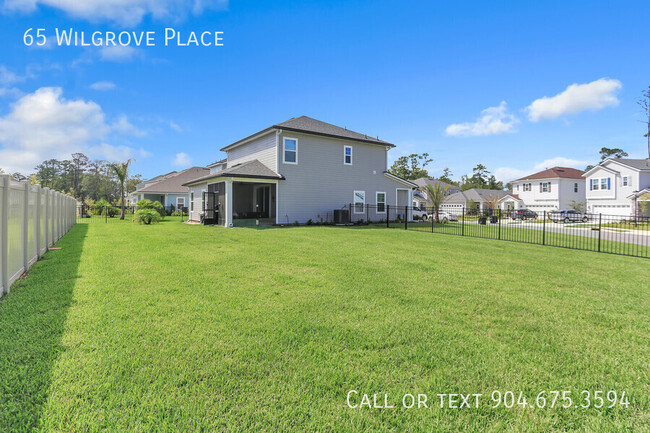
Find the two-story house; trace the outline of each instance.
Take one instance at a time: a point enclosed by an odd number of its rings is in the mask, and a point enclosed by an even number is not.
[[[210,174],[186,183],[190,192],[190,220],[197,221],[214,218],[214,222],[227,226],[239,226],[255,224],[284,224],[333,221],[334,210],[348,210],[360,218],[378,221],[387,218],[387,206],[411,206],[415,184],[387,172],[388,151],[395,146],[385,141],[307,117],[301,116],[269,127],[222,148],[227,155],[226,160],[210,165]]]
[[[650,192],[650,159],[607,159],[584,174],[587,185],[586,199],[588,212],[625,217],[635,217],[643,214],[643,207],[639,206],[639,201],[647,201],[647,196]]]
[[[571,208],[572,203],[585,203],[585,181],[583,177],[584,171],[566,167],[554,167],[521,178],[512,182],[512,192],[501,199],[499,203],[502,210],[523,209],[529,209],[538,213],[545,211],[550,211]]]

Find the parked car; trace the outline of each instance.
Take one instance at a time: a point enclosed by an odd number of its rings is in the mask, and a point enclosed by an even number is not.
[[[422,207],[413,207],[412,210],[412,218],[415,220],[419,220],[426,221],[429,217],[430,213],[426,208]]]
[[[568,223],[571,222],[586,222],[590,219],[587,214],[574,210],[560,210],[558,211],[553,211],[548,214],[548,218],[552,221],[557,223],[560,222]]]
[[[511,212],[511,218],[515,220],[518,219],[524,220],[529,219],[535,219],[539,216],[538,215],[537,213],[531,210],[527,209],[516,209]]]
[[[453,222],[458,222],[458,218],[457,215],[444,211],[439,211],[438,215],[440,223]]]

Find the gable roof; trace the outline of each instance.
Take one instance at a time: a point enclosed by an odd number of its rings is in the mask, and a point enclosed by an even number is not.
[[[189,181],[205,175],[205,174],[210,172],[208,168],[198,167],[192,167],[177,173],[169,174],[162,176],[163,179],[136,190],[135,193],[188,193],[189,189],[183,184]]]
[[[451,189],[458,188],[457,186],[449,184],[443,181],[433,178],[422,177],[412,181],[420,187],[423,188],[427,185],[431,185],[435,186],[439,184],[441,184],[443,188],[447,186]]]
[[[363,134],[305,116],[300,116],[271,126],[247,137],[222,148],[221,151],[226,151],[259,136],[264,135],[274,130],[284,130],[343,139],[391,147],[395,147],[394,144]]]
[[[465,191],[461,191],[450,195],[446,197],[443,203],[465,203],[471,200],[478,202],[483,202],[488,200],[490,196],[497,197],[500,199],[505,196],[511,194],[511,191],[499,190],[494,190],[473,188]]]
[[[221,165],[227,163],[227,158],[226,158],[219,160],[207,165],[208,168],[218,165]]]
[[[188,181],[183,185],[190,185],[222,177],[258,178],[265,179],[284,179],[284,177],[278,174],[256,159],[250,161],[235,165],[229,168]]]
[[[530,180],[541,179],[558,178],[581,179],[585,173],[584,171],[573,168],[567,167],[554,167],[518,179],[515,181]]]
[[[634,159],[614,158],[610,158],[604,162],[610,161],[618,163],[638,170],[650,170],[650,159]]]

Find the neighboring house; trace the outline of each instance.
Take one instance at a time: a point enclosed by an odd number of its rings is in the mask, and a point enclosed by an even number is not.
[[[586,193],[587,211],[595,214],[599,213],[624,217],[635,217],[643,214],[642,208],[639,204],[640,201],[645,201],[644,194],[650,193],[650,159],[607,159],[583,175],[586,180],[587,189]],[[646,209],[645,216],[649,216]]]
[[[510,191],[473,188],[465,191],[461,191],[450,195],[446,197],[441,206],[441,210],[450,212],[456,214],[461,214],[464,208],[466,212],[471,211],[485,211],[492,208],[490,203],[493,198],[500,199],[511,193]],[[471,202],[474,202],[476,209],[470,209]]]
[[[213,212],[217,224],[239,226],[257,224],[285,224],[327,221],[332,221],[335,210],[347,209],[353,213],[352,217],[375,220],[387,219],[387,206],[411,206],[415,184],[387,172],[388,151],[395,146],[385,141],[303,116],[271,126],[221,149],[228,154],[226,160],[211,164],[209,174],[184,184],[190,188],[190,220],[212,219]]]
[[[448,187],[445,192],[445,196],[448,196],[457,193],[461,191],[459,187],[447,183],[433,178],[424,178],[419,178],[413,181],[418,186],[418,190],[414,192],[413,203],[413,207],[427,207],[431,206],[431,202],[428,198],[426,190],[425,191],[426,185],[430,185],[435,186],[439,184],[443,187]]]
[[[573,168],[563,167],[554,167],[521,178],[512,182],[513,192],[500,200],[500,208],[504,210],[521,209],[529,209],[540,214],[545,211],[550,211],[562,209],[571,209],[571,202],[586,203],[585,189],[584,172]]]
[[[138,185],[136,190],[131,195],[136,204],[141,199],[148,199],[152,201],[159,201],[166,209],[170,209],[173,204],[174,209],[188,206],[189,200],[189,188],[183,184],[194,179],[207,175],[211,171],[207,168],[201,167],[193,167],[179,172],[172,172],[144,181]]]

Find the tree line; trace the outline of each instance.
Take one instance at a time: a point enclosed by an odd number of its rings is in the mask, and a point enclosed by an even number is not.
[[[439,180],[448,184],[458,186],[463,191],[474,188],[498,190],[503,190],[504,186],[503,182],[497,180],[495,176],[482,164],[478,164],[473,169],[472,174],[462,176],[460,181],[454,181],[452,178],[453,174],[450,168],[444,168],[442,176],[438,177]],[[407,180],[415,180],[424,177],[429,179],[430,176],[426,168],[433,160],[427,152],[422,154],[412,154],[400,157],[395,161],[389,170],[393,174]]]
[[[17,173],[11,173],[12,178],[18,181],[29,180],[32,185],[39,184],[43,187],[47,187],[64,193],[90,206],[101,200],[105,200],[114,205],[123,205],[126,194],[135,191],[137,184],[143,180],[141,175],[130,175],[129,166],[135,161],[131,160],[124,162],[111,162],[103,160],[92,160],[82,153],[73,153],[70,159],[63,160],[51,159],[45,160],[36,166],[32,174]],[[2,167],[0,173],[3,173]]]

